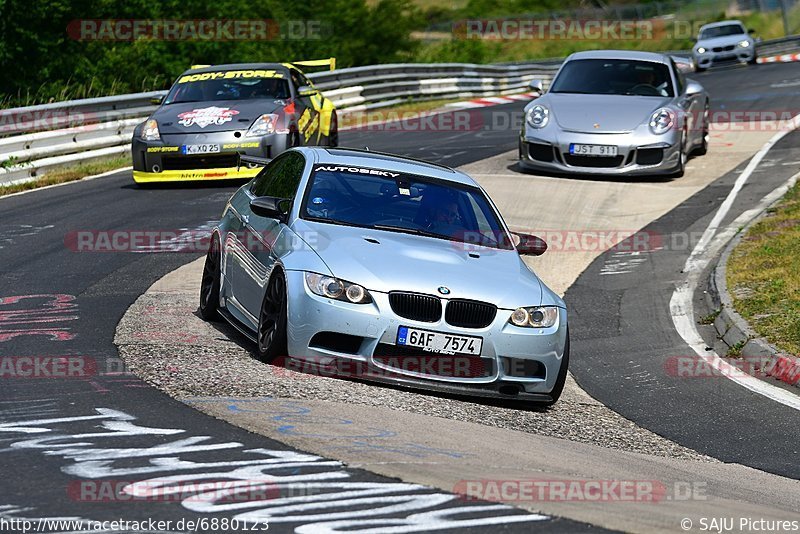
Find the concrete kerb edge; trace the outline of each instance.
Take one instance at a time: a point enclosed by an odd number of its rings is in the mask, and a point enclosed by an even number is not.
[[[766,216],[770,209],[783,199],[778,199],[755,217],[730,240],[720,256],[717,263],[710,271],[706,294],[706,302],[710,309],[720,311],[713,323],[719,340],[732,352],[736,352],[755,369],[793,386],[800,388],[800,358],[781,354],[779,350],[765,339],[759,336],[749,324],[734,308],[732,298],[727,287],[727,264],[733,251],[747,233],[750,228]]]

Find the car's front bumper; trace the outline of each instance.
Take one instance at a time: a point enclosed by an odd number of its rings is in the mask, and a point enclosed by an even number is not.
[[[546,401],[556,384],[567,344],[567,313],[562,309],[558,321],[553,327],[545,329],[521,328],[508,323],[511,310],[498,310],[493,322],[487,327],[478,329],[453,327],[442,318],[436,323],[420,322],[398,316],[393,311],[386,293],[371,292],[374,303],[358,305],[320,297],[310,292],[304,280],[304,273],[290,270],[286,275],[289,290],[287,339],[289,358],[312,363],[317,368],[334,368],[338,374],[399,385],[459,394],[539,401]],[[482,337],[483,345],[480,356],[446,355],[407,349],[396,344],[399,326],[465,336]]]
[[[139,183],[150,182],[199,181],[251,178],[260,171],[260,167],[249,165],[238,166],[238,154],[242,154],[270,159],[288,148],[289,134],[272,134],[259,137],[246,137],[243,131],[228,131],[198,134],[164,134],[159,141],[145,141],[137,137],[132,139],[133,179]],[[217,144],[221,150],[216,153],[190,155],[183,153],[184,145]]]
[[[724,64],[752,62],[756,56],[755,46],[745,47],[734,46],[729,50],[730,47],[720,47],[722,50],[716,52],[712,50],[702,54],[694,54],[693,57],[698,68],[705,69]]]
[[[677,130],[658,135],[636,131],[625,133],[585,133],[565,131],[551,125],[538,130],[526,127],[524,134],[519,138],[519,151],[520,165],[526,169],[558,173],[612,175],[649,175],[670,174],[676,172],[680,163],[680,150],[681,136]],[[613,157],[589,156],[570,156],[570,144],[609,145],[618,146],[618,155]]]

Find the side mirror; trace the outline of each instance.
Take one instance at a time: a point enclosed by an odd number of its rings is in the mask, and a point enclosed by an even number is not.
[[[536,236],[526,234],[512,233],[512,237],[514,237],[516,242],[516,248],[520,255],[541,256],[547,249],[547,245],[544,240]]]
[[[529,84],[529,89],[534,92],[538,92],[540,95],[544,93],[543,86],[543,81],[540,79],[533,79]]]
[[[297,92],[299,96],[311,96],[317,94],[318,92],[314,87],[310,86],[302,86],[298,87]]]
[[[690,96],[696,95],[702,92],[704,88],[700,84],[696,82],[691,80],[687,80],[687,84],[685,90],[685,95]]]
[[[251,211],[256,215],[260,217],[275,219],[280,221],[284,221],[289,210],[290,200],[276,197],[263,196],[254,198],[250,202]]]
[[[161,105],[165,98],[162,94],[162,96],[157,96],[153,97],[149,100],[152,105]]]
[[[747,30],[748,34],[752,34],[751,35],[755,33],[755,30],[751,28]]]

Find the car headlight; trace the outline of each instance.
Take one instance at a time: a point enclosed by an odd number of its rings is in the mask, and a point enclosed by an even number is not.
[[[263,114],[255,121],[246,134],[247,137],[256,136],[262,136],[275,133],[278,129],[278,123],[279,115],[275,114]]]
[[[742,40],[744,41],[740,41],[738,44],[739,47],[746,48],[750,46],[750,42],[747,40]]]
[[[697,49],[697,53],[700,54],[704,54],[707,50],[706,48],[702,47],[698,47]]]
[[[670,130],[675,124],[675,118],[674,114],[670,109],[662,108],[656,111],[650,116],[649,125],[650,129],[654,134],[659,135],[663,134]]]
[[[512,312],[509,322],[519,327],[548,328],[553,326],[557,321],[559,317],[559,308],[554,306],[545,306],[541,307],[524,307],[518,308]]]
[[[157,121],[153,119],[149,119],[145,124],[141,132],[141,139],[148,141],[155,141],[160,140],[160,135],[157,123]]]
[[[333,299],[356,304],[367,304],[372,302],[372,298],[368,291],[362,286],[333,277],[310,272],[306,272],[305,277],[306,283],[311,291],[317,295]]]
[[[534,128],[543,128],[549,122],[549,110],[545,107],[541,105],[534,105],[527,113],[527,123]]]

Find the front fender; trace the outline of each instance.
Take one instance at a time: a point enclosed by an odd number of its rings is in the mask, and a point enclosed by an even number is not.
[[[309,271],[332,276],[332,272],[322,259],[317,251],[318,244],[315,235],[303,235],[286,226],[280,233],[273,246],[272,250],[276,260],[280,262],[286,271]]]

